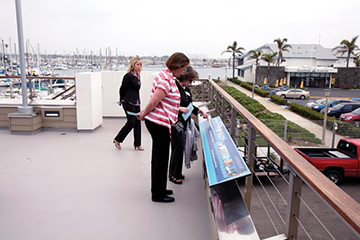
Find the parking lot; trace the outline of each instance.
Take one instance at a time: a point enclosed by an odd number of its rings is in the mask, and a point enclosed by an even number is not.
[[[304,90],[311,92],[310,93],[310,99],[300,100],[302,99],[286,99],[290,102],[296,103],[304,106],[307,102],[316,100],[319,98],[325,98],[324,88],[308,88]],[[357,98],[359,102],[360,100],[360,89],[345,90],[334,88],[335,89],[331,89],[330,98]]]

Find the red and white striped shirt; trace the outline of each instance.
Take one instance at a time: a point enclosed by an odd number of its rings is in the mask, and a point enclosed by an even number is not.
[[[181,99],[180,93],[175,81],[174,77],[169,69],[165,69],[160,71],[154,79],[152,85],[151,96],[154,94],[155,90],[159,88],[165,92],[165,96],[154,109],[145,116],[145,119],[168,128],[171,135],[171,125],[177,122],[178,115],[180,104],[180,97]]]

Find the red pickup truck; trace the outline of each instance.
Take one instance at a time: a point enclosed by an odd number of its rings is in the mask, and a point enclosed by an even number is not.
[[[336,149],[332,148],[295,148],[295,152],[296,151],[306,159],[319,170],[325,174],[328,178],[336,184],[340,184],[344,176],[345,177],[360,177],[360,139],[341,139],[338,144]]]

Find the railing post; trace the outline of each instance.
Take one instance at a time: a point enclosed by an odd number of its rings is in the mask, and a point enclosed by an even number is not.
[[[218,111],[219,105],[219,93],[220,92],[216,91],[216,101],[215,99],[216,106],[215,107],[216,111],[216,115],[220,115],[218,113],[220,112]]]
[[[211,107],[215,106],[214,105],[213,98],[213,88],[211,84],[210,84],[209,88],[210,94],[210,100],[209,100],[211,103]]]
[[[247,160],[251,173],[252,174],[247,177],[246,176],[245,187],[245,202],[247,207],[250,213],[251,200],[252,190],[253,175],[254,173],[255,159],[255,149],[256,147],[255,143],[256,137],[256,132],[253,126],[249,125],[249,138],[247,147],[248,149]]]
[[[235,108],[233,107],[232,106],[231,119],[230,130],[230,134],[233,139],[235,139],[235,133],[236,121],[236,117],[237,113]]]
[[[221,113],[221,117],[224,121],[225,117],[225,99],[222,95],[222,106]]]
[[[202,89],[201,98],[202,102],[205,102],[204,97],[204,88],[205,90],[204,84],[205,86],[205,81],[203,81],[201,85],[202,85]]]
[[[289,190],[287,211],[286,224],[286,234],[289,240],[290,239],[297,239],[298,227],[298,223],[300,207],[300,200],[299,196],[301,196],[302,182],[302,181],[296,174],[291,171],[290,173],[289,180]]]
[[[288,120],[285,120],[284,135],[284,141],[287,142],[287,134]]]

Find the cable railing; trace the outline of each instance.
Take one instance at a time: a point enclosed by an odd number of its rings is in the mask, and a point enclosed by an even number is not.
[[[286,142],[286,132],[281,138],[240,104],[235,99],[212,80],[199,80],[203,82],[192,91],[195,101],[208,102],[213,115],[220,116],[225,124],[252,172],[251,176],[246,179],[243,189],[238,190],[243,193],[246,204],[250,210],[252,198],[252,188],[259,199],[277,235],[284,231],[288,239],[318,239],[317,234],[321,231],[308,223],[308,219],[304,218],[302,214],[307,217],[311,216],[324,233],[320,239],[336,239],[336,234],[332,233],[338,225],[333,223],[327,226],[328,222],[321,219],[308,201],[301,195],[302,191],[307,195],[311,192],[327,203],[331,210],[338,214],[353,231],[348,231],[350,235],[354,234],[359,238],[360,228],[360,205],[346,193],[330,181],[320,172],[298,154]],[[276,182],[266,171],[261,162],[257,165],[259,152],[267,163],[279,177]],[[269,153],[278,155],[281,161],[278,165],[270,155]],[[276,215],[279,219],[276,224],[273,220]],[[278,224],[283,225],[283,229],[276,228]],[[287,198],[282,192],[287,189]],[[267,177],[263,178],[258,173],[262,173]],[[259,193],[258,185],[264,194]],[[268,151],[264,150],[264,146],[268,146]],[[274,190],[266,189],[271,186]],[[309,187],[310,191],[302,185]],[[279,204],[282,209],[277,209]],[[262,226],[256,226],[258,230]],[[317,237],[311,237],[312,233]],[[267,201],[270,206],[266,206]]]
[[[28,98],[32,100],[35,98],[41,98],[45,96],[48,99],[62,99],[60,100],[69,99],[73,100],[76,98],[75,81],[75,77],[48,76],[26,76],[29,91]],[[8,94],[7,94],[9,98],[15,98],[16,94],[20,95],[21,88],[20,87],[21,83],[19,80],[21,76],[14,75],[16,76],[0,76],[0,79],[10,79],[9,86]],[[15,86],[18,86],[19,90],[16,90]],[[69,81],[73,81],[73,84],[70,84]],[[46,94],[40,94],[38,93],[48,93]],[[46,86],[43,86],[45,82]],[[16,78],[18,81],[15,81]]]

